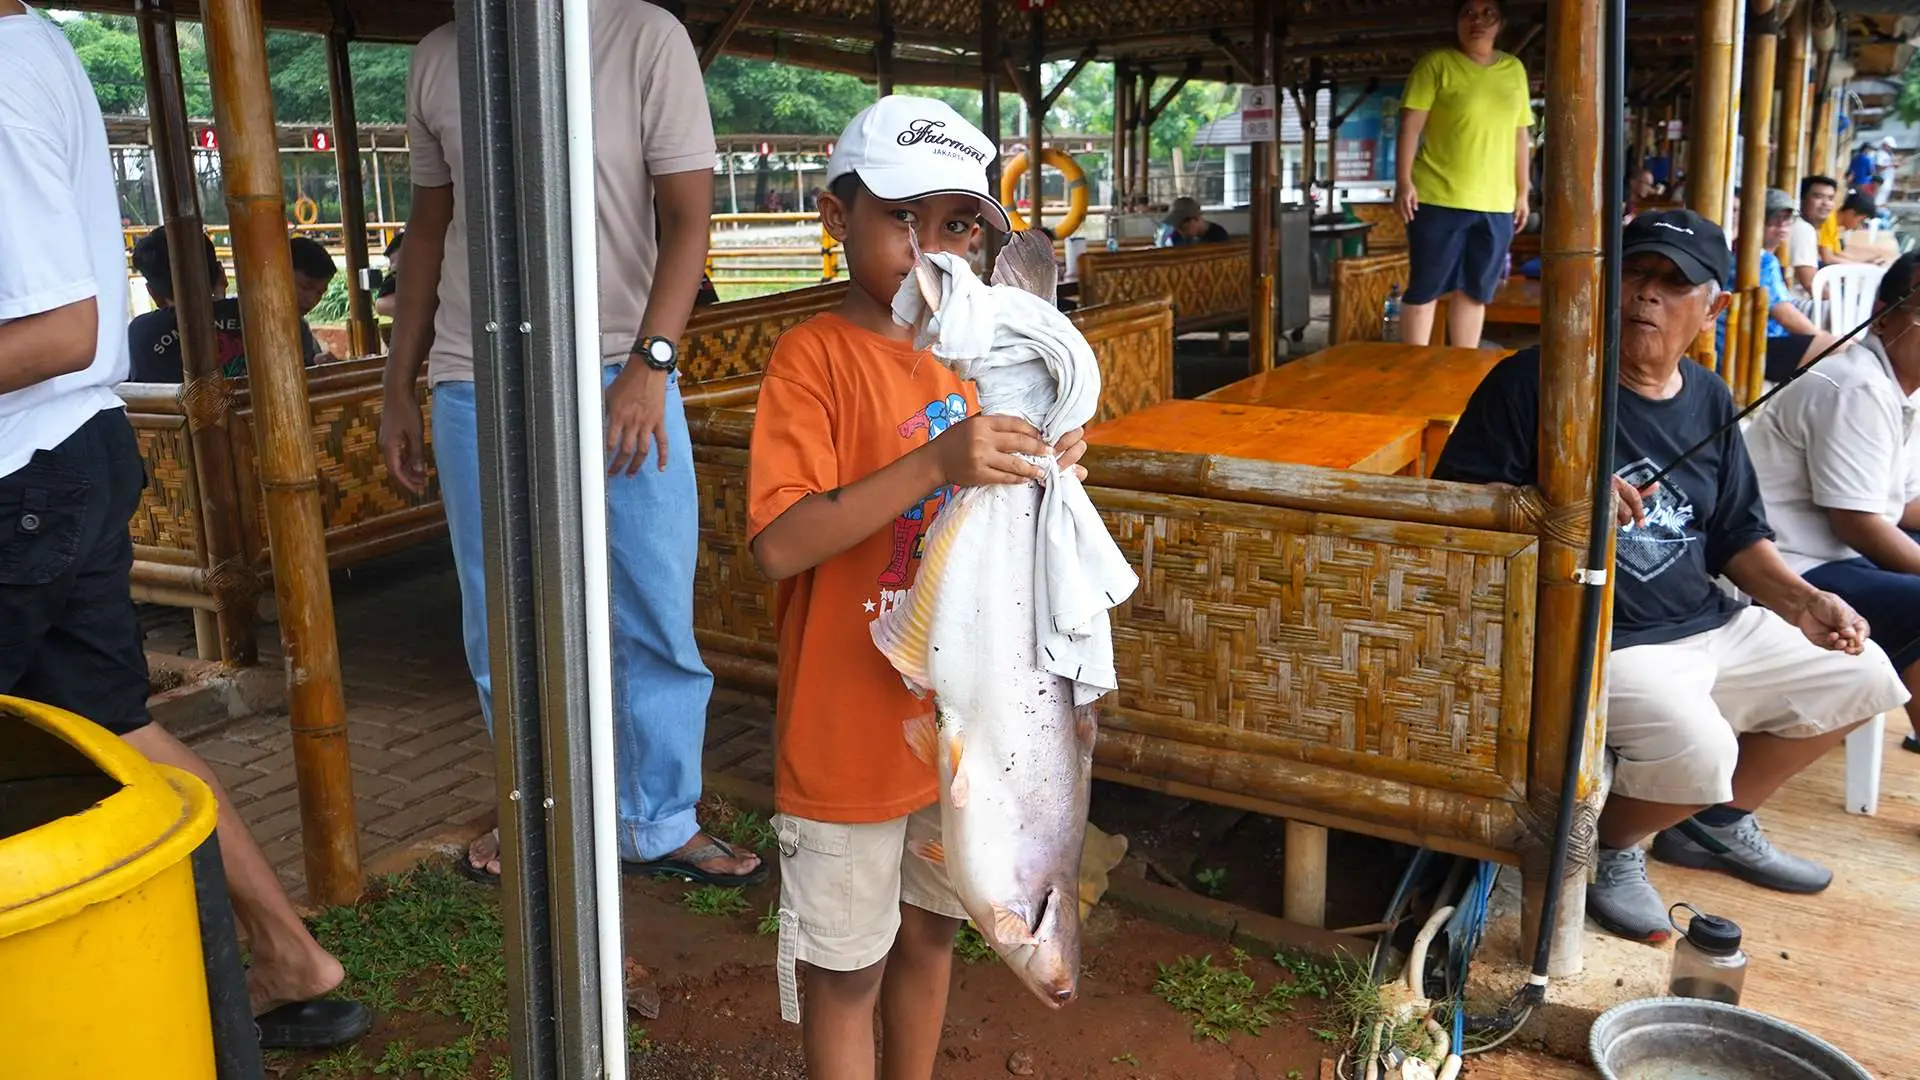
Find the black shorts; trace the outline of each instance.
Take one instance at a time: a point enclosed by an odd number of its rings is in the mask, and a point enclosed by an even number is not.
[[[65,709],[122,736],[148,724],[149,677],[142,634],[130,593],[132,547],[128,526],[146,482],[144,465],[124,410],[114,408],[100,412],[55,449],[37,451],[26,466],[0,479],[0,692]]]

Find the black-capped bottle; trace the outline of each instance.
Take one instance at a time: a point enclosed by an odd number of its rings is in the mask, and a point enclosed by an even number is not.
[[[1748,960],[1741,948],[1742,934],[1740,927],[1728,918],[1699,912],[1690,905],[1681,902],[1669,909],[1670,920],[1682,936],[1676,945],[1671,963],[1668,993],[1672,995],[1738,1005],[1742,993]],[[1673,913],[1683,907],[1693,915],[1684,928],[1675,919]]]

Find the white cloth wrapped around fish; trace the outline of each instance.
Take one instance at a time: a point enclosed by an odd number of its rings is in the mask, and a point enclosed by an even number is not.
[[[1090,790],[1096,699],[1117,687],[1108,612],[1137,588],[1137,577],[1111,538],[1079,479],[1048,457],[1040,460],[1046,481],[964,488],[947,501],[928,533],[918,577],[908,598],[872,624],[874,641],[913,690],[933,694],[934,714],[908,722],[906,735],[919,756],[938,767],[944,845],[917,854],[945,865],[955,891],[985,938],[1031,990],[1053,1008],[1066,1004],[1077,992],[1080,932],[1078,878]],[[893,304],[894,314],[939,361],[976,385],[982,413],[1018,416],[1038,427],[1048,444],[1094,417],[1100,392],[1098,363],[1082,335],[1053,304],[1053,254],[1042,233],[1015,235],[989,287],[952,254],[923,255]]]

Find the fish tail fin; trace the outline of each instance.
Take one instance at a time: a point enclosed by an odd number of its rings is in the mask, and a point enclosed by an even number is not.
[[[929,529],[916,583],[908,592],[906,598],[872,621],[869,631],[873,642],[914,693],[923,694],[933,687],[929,670],[934,605],[953,547],[952,538],[957,531],[958,518],[972,501],[963,494],[950,499]]]
[[[938,738],[935,720],[932,714],[922,714],[908,719],[903,724],[905,737],[911,751],[918,760],[931,767],[937,767],[937,744]]]
[[[950,804],[956,809],[964,808],[968,802],[970,789],[966,772],[962,770],[963,742],[958,736],[948,738],[948,747],[952,779],[949,789]]]
[[[922,839],[909,842],[908,847],[910,852],[933,866],[945,867],[946,862],[943,845],[939,841]]]

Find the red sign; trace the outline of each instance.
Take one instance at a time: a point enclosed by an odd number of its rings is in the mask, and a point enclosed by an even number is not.
[[[1342,138],[1335,141],[1334,156],[1335,180],[1374,180],[1375,140]]]
[[[315,129],[310,134],[308,139],[311,149],[318,151],[329,151],[333,149],[333,141],[330,131],[323,129]]]
[[[767,142],[760,142],[757,147],[759,155],[763,157],[771,155],[771,145]]]
[[[216,131],[212,128],[205,128],[199,132],[197,144],[200,148],[208,150],[216,150],[218,146]]]
[[[826,147],[826,154],[830,157],[834,154],[836,145],[835,143],[829,142]]]

